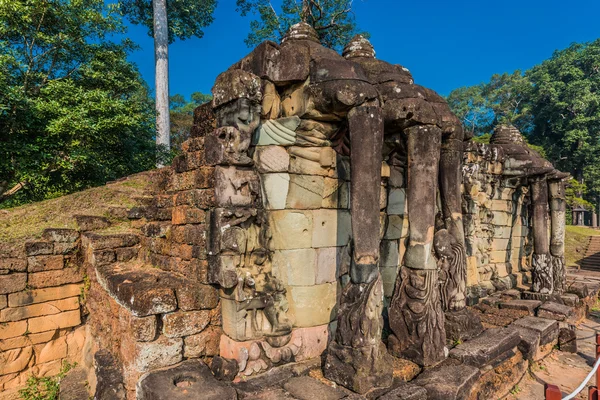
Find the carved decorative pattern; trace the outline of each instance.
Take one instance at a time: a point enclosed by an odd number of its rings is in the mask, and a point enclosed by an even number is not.
[[[444,317],[438,292],[438,270],[420,270],[402,267],[400,277],[397,281],[389,312],[390,318],[390,326],[395,337],[390,340],[389,348],[393,355],[406,357],[423,366],[430,366],[444,359],[445,336]]]
[[[551,294],[553,290],[553,282],[552,263],[551,256],[547,254],[533,254],[532,263],[533,269],[532,274],[533,288],[533,292],[545,294]]]

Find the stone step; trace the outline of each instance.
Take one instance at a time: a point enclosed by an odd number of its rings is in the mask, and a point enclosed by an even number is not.
[[[80,231],[88,231],[104,229],[110,227],[111,223],[107,218],[102,216],[84,215],[73,215],[74,218],[78,226]]]
[[[521,341],[519,334],[514,330],[503,328],[487,329],[485,332],[476,338],[461,344],[457,346],[449,352],[449,357],[456,359],[466,364],[480,368],[513,349],[518,346]]]
[[[538,308],[538,317],[543,318],[550,319],[558,321],[565,321],[573,315],[573,308],[562,304],[551,302],[547,302]]]
[[[542,305],[542,302],[537,300],[511,300],[511,301],[499,303],[499,308],[504,309],[512,309],[526,311],[532,316],[534,316],[537,308]]]
[[[512,323],[508,328],[516,330],[519,334],[521,338],[521,342],[518,346],[524,357],[531,360],[539,360],[549,353],[552,349],[557,340],[559,330],[559,326],[557,321],[541,318],[528,316],[520,319]]]
[[[479,369],[473,366],[462,364],[453,365],[449,360],[437,366],[427,370],[418,376],[412,383],[426,388],[428,399],[461,400],[467,398],[480,375]]]

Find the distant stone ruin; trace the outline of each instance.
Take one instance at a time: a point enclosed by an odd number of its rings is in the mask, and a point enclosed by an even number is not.
[[[321,45],[312,27],[302,23],[293,26],[280,44],[265,42],[216,78],[213,102],[195,109],[192,138],[183,144],[183,153],[157,175],[156,192],[128,214],[137,230],[123,234],[102,234],[86,228],[66,240],[78,249],[78,264],[87,271],[85,335],[78,348],[98,399],[256,398],[264,388],[321,366],[324,378],[359,394],[382,399],[473,398],[475,392],[493,398],[507,392],[521,377],[529,361],[549,352],[557,341],[559,325],[554,319],[581,317],[583,304],[594,296],[589,290],[567,284],[564,259],[565,175],[527,146],[517,128],[498,125],[488,145],[472,142],[441,96],[414,83],[408,69],[376,59],[372,45],[357,35],[340,54]],[[398,386],[399,360],[413,366],[411,370],[430,367],[407,386]],[[23,305],[14,289],[0,291],[1,315]],[[50,240],[64,241],[48,232],[46,240],[27,244],[28,263],[36,263],[40,249]],[[26,373],[26,363],[3,374],[12,373]],[[491,364],[516,366],[505,370],[486,368]],[[17,273],[9,268],[9,275],[0,275],[0,283]],[[294,392],[292,383],[276,390]],[[535,317],[538,307],[548,320]],[[8,338],[0,325],[0,339]]]

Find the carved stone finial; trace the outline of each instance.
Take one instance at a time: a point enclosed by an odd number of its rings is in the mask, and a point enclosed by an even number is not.
[[[321,44],[317,33],[312,26],[305,22],[301,22],[291,26],[288,31],[282,39],[281,44],[291,40],[307,40],[315,42]]]
[[[495,128],[490,141],[491,144],[525,144],[524,140],[519,130],[515,126],[511,125],[499,125]]]
[[[351,40],[345,47],[342,54],[346,59],[361,57],[375,58],[375,52],[374,48],[368,39],[361,35],[356,34]]]

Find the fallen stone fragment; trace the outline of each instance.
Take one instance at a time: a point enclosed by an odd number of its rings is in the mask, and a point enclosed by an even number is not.
[[[306,376],[302,376],[300,377],[296,377],[289,380],[283,385],[284,389],[290,393],[294,397],[301,400],[310,400],[314,399],[327,400],[337,400],[345,397],[345,393],[338,389],[328,386],[321,382],[313,378]]]
[[[190,400],[194,399],[213,400],[237,400],[237,393],[229,384],[219,381],[213,376],[208,366],[199,360],[189,360],[181,363],[177,366],[161,370],[151,372],[143,376],[138,383],[138,389],[137,400]]]
[[[573,311],[571,307],[564,305],[552,302],[547,302],[541,306],[538,310],[538,317],[556,320],[557,321],[563,321],[567,319],[572,315]]]

